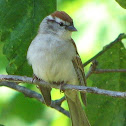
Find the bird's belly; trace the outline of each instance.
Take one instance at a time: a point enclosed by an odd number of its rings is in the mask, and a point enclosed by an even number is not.
[[[64,60],[62,59],[58,59],[54,60],[56,59],[51,57],[47,57],[43,59],[43,58],[37,58],[39,59],[35,61],[38,61],[34,64],[32,64],[33,70],[35,75],[39,78],[45,81],[50,82],[60,82],[64,81],[65,83],[76,84],[77,82],[77,77],[73,66],[72,61],[71,62],[69,58],[68,62],[65,58]],[[40,59],[44,60],[42,61],[40,61]]]

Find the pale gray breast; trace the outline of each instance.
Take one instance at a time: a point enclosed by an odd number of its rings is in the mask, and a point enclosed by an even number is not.
[[[74,72],[72,64],[72,58],[76,55],[74,46],[72,44],[70,41],[61,41],[57,38],[54,40],[51,35],[46,35],[46,37],[43,35],[38,35],[33,41],[30,47],[29,46],[28,56],[27,56],[29,60],[31,65],[32,65],[34,73],[35,74],[40,78],[46,81],[60,81],[65,80],[66,82],[69,78],[70,79],[69,75],[72,75]]]

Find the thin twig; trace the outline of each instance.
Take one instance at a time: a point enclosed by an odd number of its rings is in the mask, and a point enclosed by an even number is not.
[[[84,63],[83,66],[86,66],[87,65],[98,57],[100,56],[114,45],[115,43],[120,42],[121,42],[122,39],[126,38],[126,34],[122,33],[115,39],[115,40],[108,45],[104,47],[102,51],[101,51],[93,57]]]
[[[45,105],[44,100],[41,94],[40,94],[25,87],[18,85],[16,84],[18,83],[10,82],[0,82],[0,86],[5,86],[15,90],[22,93],[27,97],[34,98],[39,101],[43,103],[43,105],[44,103]],[[65,109],[61,107],[61,103],[66,99],[64,97],[62,98],[61,99],[52,101],[51,106],[49,107],[56,109],[57,110],[68,117],[70,117],[70,116],[69,112],[65,110]]]
[[[92,72],[96,74],[105,73],[112,73],[117,72],[115,73],[120,72],[126,73],[126,69],[96,69]]]
[[[0,82],[0,86],[5,86],[13,89],[24,94],[26,97],[34,98],[43,103],[44,103],[44,100],[42,96],[34,91],[31,90],[25,87],[21,86],[14,82]]]
[[[86,79],[95,71],[96,67],[98,64],[99,63],[95,60],[93,61],[92,62],[92,63],[90,67],[88,72],[85,77],[86,77]]]
[[[61,103],[66,100],[65,97],[66,96],[62,97],[61,99],[55,100],[55,104],[59,105],[63,104]]]
[[[126,98],[126,92],[123,92],[113,91],[100,89],[96,87],[90,87],[82,86],[78,86],[69,84],[66,84],[62,85],[62,90],[76,90],[78,91],[91,93],[105,95],[113,97]],[[17,82],[21,82],[23,83],[28,82],[26,83],[31,83],[32,81],[32,78],[28,77],[19,76],[13,75],[0,75],[0,81],[7,81],[14,82],[12,81]],[[33,84],[43,86],[48,86],[54,88],[56,88],[60,89],[60,85],[51,84],[43,81],[41,80],[42,81],[35,80],[34,83],[31,84]]]
[[[63,108],[61,106],[62,103],[65,99],[65,97],[61,97],[63,98],[53,101],[52,101],[51,105],[52,109],[53,107],[58,110],[58,111],[62,113],[70,118],[70,113]]]

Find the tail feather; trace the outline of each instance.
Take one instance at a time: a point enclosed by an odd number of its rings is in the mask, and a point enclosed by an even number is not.
[[[51,104],[51,96],[50,91],[51,93],[51,88],[49,87],[39,86],[39,88],[41,92],[41,94],[42,94],[46,105],[50,106]]]
[[[79,96],[77,92],[73,92],[73,90],[70,98],[70,92],[68,97],[68,93],[67,92],[66,98],[69,108],[71,118],[72,124],[72,126],[91,126],[89,122],[83,109],[80,101]]]

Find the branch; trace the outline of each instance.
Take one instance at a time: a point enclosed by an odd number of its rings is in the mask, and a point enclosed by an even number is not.
[[[95,60],[91,62],[93,63],[91,64],[88,72],[86,75],[86,80],[91,74],[95,74],[108,73],[114,73],[117,72],[115,73],[119,72],[126,73],[126,69],[98,69],[96,68],[98,64],[99,63]]]
[[[87,65],[98,57],[100,56],[110,48],[116,43],[119,42],[121,42],[122,39],[126,38],[126,34],[122,33],[115,39],[115,40],[108,45],[104,47],[102,51],[101,51],[93,57],[84,63],[83,66],[86,66]]]
[[[126,69],[96,69],[92,72],[96,74],[105,73],[110,73],[117,72],[121,72],[125,73],[126,71]]]
[[[109,90],[100,89],[96,87],[90,87],[82,86],[78,86],[69,84],[65,84],[63,85],[62,86],[62,90],[75,90],[83,92],[98,94],[109,96],[114,97],[122,98],[126,98],[126,92],[111,91]],[[57,88],[59,89],[61,88],[60,85],[51,84],[43,81],[34,80],[34,82],[32,83],[32,78],[28,77],[21,76],[11,75],[0,75],[0,81],[7,81],[11,82],[24,83],[31,83],[36,85],[44,86],[48,86],[53,88]]]
[[[91,62],[93,63],[91,64],[88,72],[85,77],[86,77],[86,80],[93,72],[94,74],[95,69],[96,71],[96,67],[98,64],[99,63],[95,60]]]
[[[18,85],[16,84],[18,83],[10,82],[0,82],[0,86],[5,86],[13,89],[22,93],[26,96],[32,98],[34,98],[39,101],[43,103],[43,105],[44,103],[45,105],[44,100],[41,94],[38,93],[29,89],[28,89],[25,87]],[[65,109],[61,107],[61,103],[66,99],[64,97],[58,100],[52,101],[51,106],[50,107],[55,109],[62,113],[68,117],[70,117],[69,112],[65,110]]]

